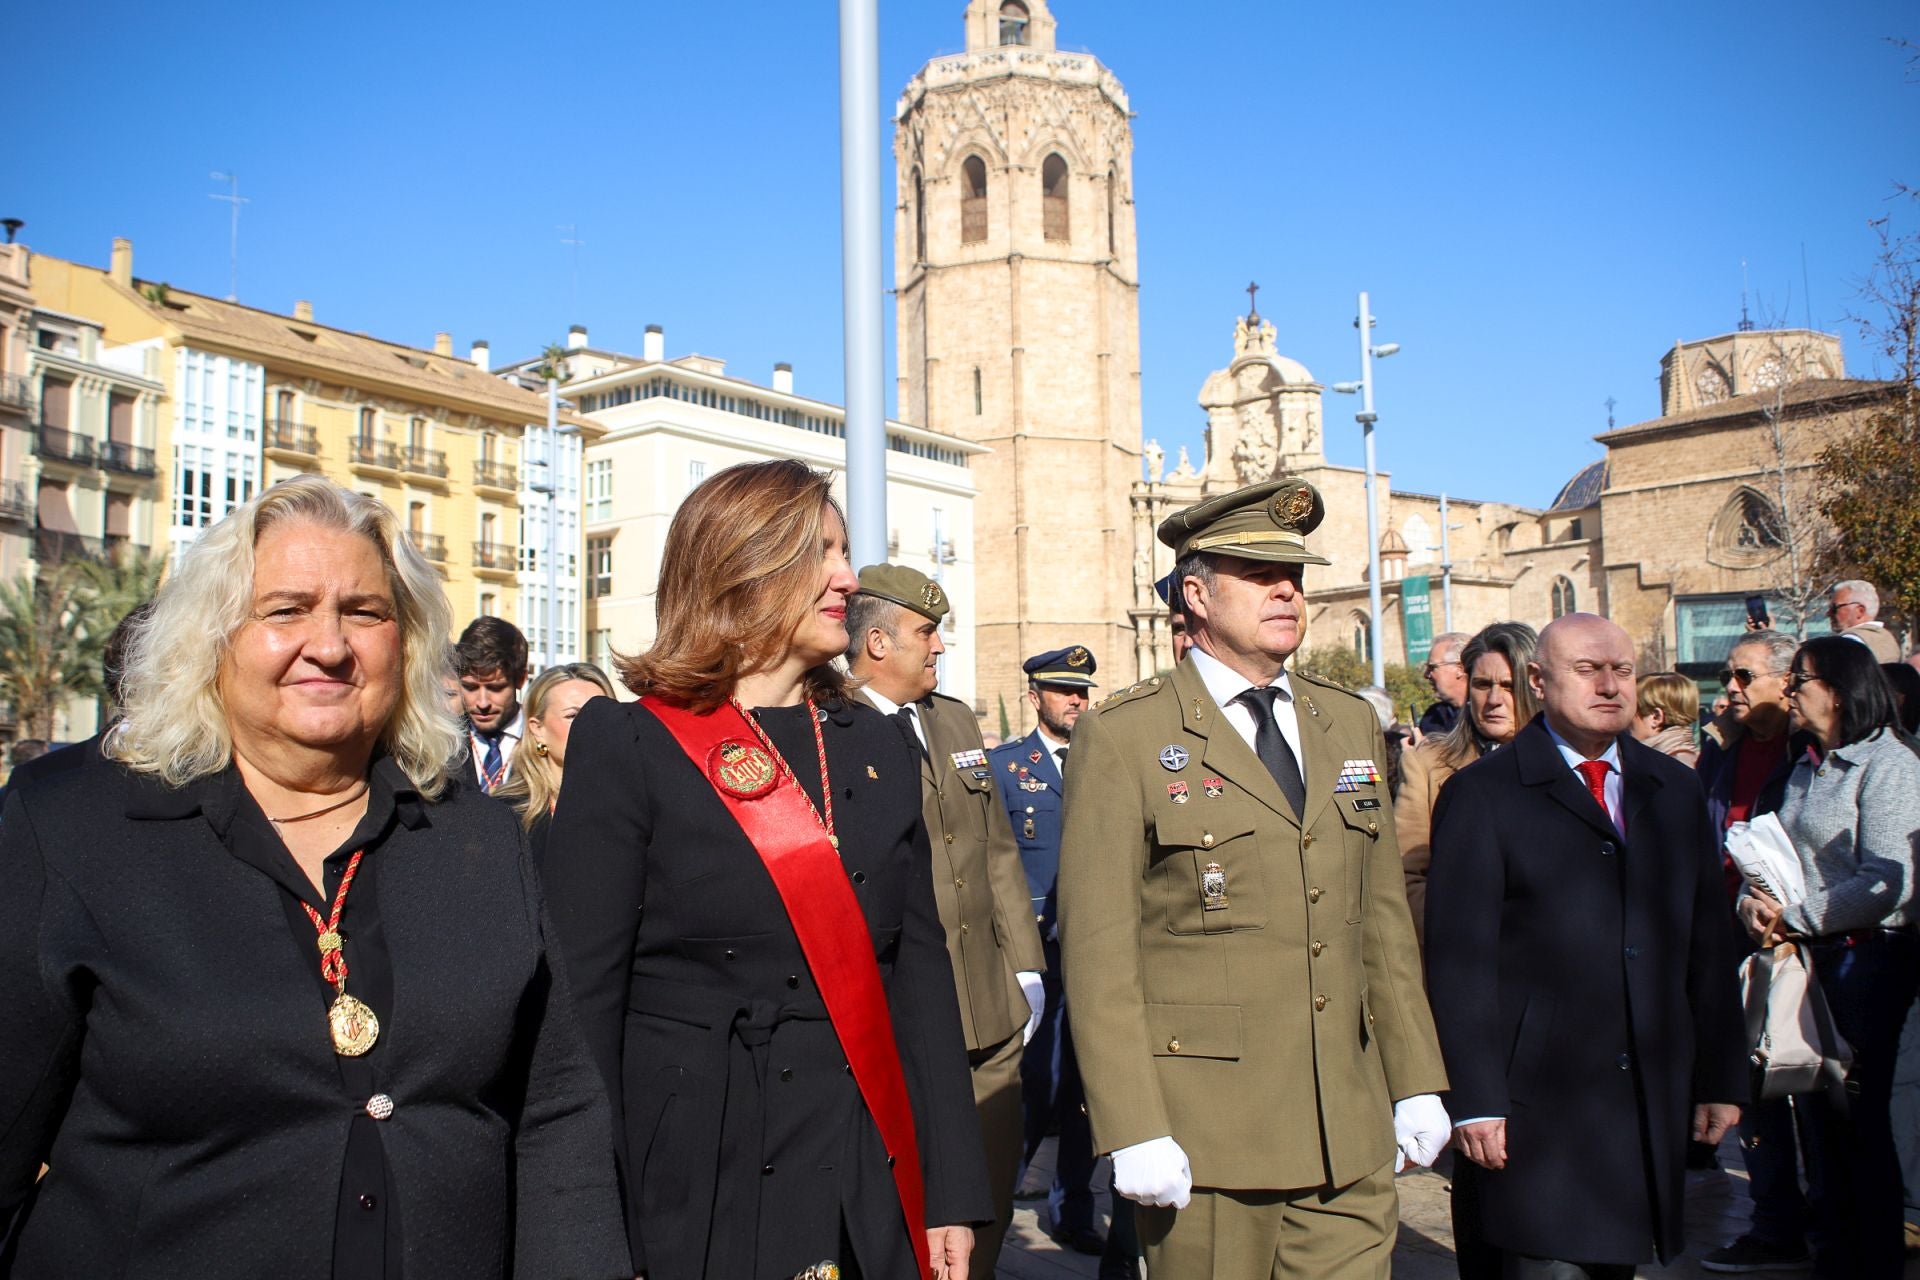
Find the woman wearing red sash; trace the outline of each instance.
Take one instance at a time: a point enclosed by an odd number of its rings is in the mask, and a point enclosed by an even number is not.
[[[943,931],[936,913],[914,747],[879,713],[851,701],[832,660],[846,648],[845,599],[857,587],[829,477],[793,460],[729,467],[694,489],[674,518],[663,555],[654,646],[621,666],[640,703],[591,702],[576,720],[544,870],[549,903],[589,1042],[609,1087],[619,1135],[634,1266],[654,1280],[700,1277],[782,1280],[825,1261],[874,1280],[966,1276],[972,1225],[993,1215]]]

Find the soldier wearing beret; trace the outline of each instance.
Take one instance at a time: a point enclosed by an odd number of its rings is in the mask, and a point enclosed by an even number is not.
[[[1404,892],[1383,772],[1384,742],[1372,708],[1336,686],[1285,669],[1305,629],[1304,564],[1325,564],[1304,541],[1325,514],[1319,493],[1303,480],[1282,478],[1209,499],[1169,517],[1157,533],[1176,552],[1175,584],[1195,647],[1171,674],[1118,692],[1080,720],[1074,740],[1059,885],[1065,975],[1097,1150],[1113,1153],[1115,1191],[1139,1202],[1138,1225],[1153,1280],[1193,1277],[1374,1277],[1385,1274],[1398,1218],[1393,1173],[1407,1163],[1429,1164],[1445,1144],[1449,1126],[1437,1095],[1446,1085]]]
[[[1021,1064],[1026,1158],[1030,1161],[1043,1139],[1057,1128],[1059,1139],[1054,1180],[1048,1192],[1052,1238],[1079,1252],[1099,1254],[1106,1244],[1095,1226],[1091,1179],[1095,1161],[1071,1035],[1067,1023],[1055,925],[1063,795],[1062,774],[1075,724],[1089,703],[1097,661],[1085,646],[1072,645],[1032,656],[1023,663],[1038,724],[1031,734],[991,750],[990,765],[1017,839],[1031,897],[1030,907],[1046,945],[1045,1012]]]
[[[849,668],[861,687],[857,696],[898,722],[919,756],[924,818],[932,846],[934,891],[954,976],[995,1208],[995,1223],[977,1231],[971,1273],[991,1277],[1009,1221],[1022,1150],[1020,1067],[1023,1046],[1032,1035],[1042,1008],[1042,947],[1029,907],[1027,882],[1009,822],[995,791],[977,719],[965,702],[936,693],[938,657],[945,651],[939,632],[951,604],[940,585],[906,565],[880,564],[860,570],[858,591],[848,599]]]

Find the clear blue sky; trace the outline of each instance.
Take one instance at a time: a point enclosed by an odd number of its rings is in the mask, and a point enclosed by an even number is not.
[[[1281,346],[1327,383],[1354,376],[1353,295],[1371,290],[1380,339],[1404,348],[1378,368],[1381,462],[1401,488],[1543,504],[1596,449],[1611,395],[1622,424],[1656,415],[1658,360],[1674,341],[1732,330],[1739,317],[1742,258],[1750,264],[1753,312],[1844,333],[1851,371],[1872,372],[1872,358],[1844,318],[1873,256],[1868,220],[1888,212],[1893,179],[1920,180],[1920,82],[1887,37],[1920,37],[1911,3],[1313,4],[1255,0],[1055,0],[1062,47],[1091,50],[1118,74],[1133,99],[1139,224],[1145,435],[1200,452],[1199,384],[1230,356],[1232,323],[1254,278]],[[798,391],[841,398],[836,25],[829,1],[713,3],[163,5],[119,2],[34,7],[10,23],[12,124],[0,164],[0,201],[38,251],[104,265],[112,235],[134,239],[138,274],[221,296],[228,286],[228,221],[210,170],[241,175],[241,301],[283,311],[307,297],[321,321],[425,346],[439,329],[491,339],[496,361],[527,356],[580,321],[598,345],[637,352],[646,323],[665,325],[669,356],[699,350],[764,383],[776,359],[794,362]],[[961,0],[882,0],[883,112],[925,58],[961,48]],[[1328,396],[1329,454],[1359,463],[1351,399]],[[575,302],[563,223],[582,241]]]

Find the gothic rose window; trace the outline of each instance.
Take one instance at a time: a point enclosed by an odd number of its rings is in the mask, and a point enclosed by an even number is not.
[[[1699,401],[1703,404],[1712,404],[1724,400],[1728,397],[1730,389],[1726,374],[1716,365],[1709,363],[1702,367],[1695,379],[1695,388]]]
[[[1786,542],[1786,525],[1778,506],[1755,488],[1741,486],[1725,503],[1710,527],[1708,539],[1708,557],[1711,562],[1727,567],[1746,568],[1769,564],[1783,553]]]

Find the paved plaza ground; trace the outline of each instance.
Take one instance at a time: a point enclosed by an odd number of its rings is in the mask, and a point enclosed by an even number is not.
[[[1737,1140],[1729,1139],[1720,1149],[1721,1170],[1689,1172],[1686,1197],[1688,1251],[1667,1266],[1648,1265],[1637,1273],[1646,1280],[1680,1280],[1714,1276],[1699,1266],[1698,1256],[1740,1235],[1749,1217],[1745,1173]],[[1432,1170],[1400,1175],[1401,1220],[1392,1271],[1397,1280],[1454,1280],[1457,1274],[1453,1259],[1448,1180]],[[1066,1280],[1097,1275],[1097,1259],[1070,1252],[1049,1240],[1039,1216],[1045,1201],[1018,1201],[1013,1226],[997,1270],[1001,1280]],[[1051,1169],[1054,1139],[1048,1139],[1035,1162]],[[1909,1261],[1907,1280],[1920,1280],[1920,1261]],[[1095,1182],[1103,1186],[1108,1176],[1106,1160],[1100,1162]],[[1763,1277],[1807,1276],[1802,1271],[1755,1273]],[[1098,1199],[1103,1225],[1109,1201],[1103,1192]]]

